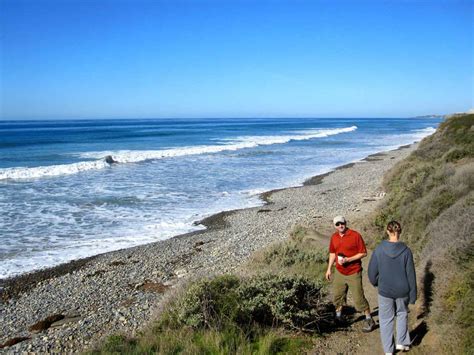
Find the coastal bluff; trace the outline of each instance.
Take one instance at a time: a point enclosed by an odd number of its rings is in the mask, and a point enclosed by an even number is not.
[[[193,318],[193,326],[173,329],[163,328],[170,319],[155,323],[171,303],[190,290],[192,296],[205,285],[223,286],[220,293],[224,295],[240,281],[236,275],[257,275],[265,271],[261,259],[284,272],[298,264],[308,266],[299,272],[311,275],[317,283],[325,266],[326,247],[332,228],[332,216],[342,213],[348,218],[350,225],[361,231],[371,251],[381,239],[388,220],[398,219],[403,227],[402,239],[414,252],[420,295],[410,317],[413,345],[418,353],[469,353],[472,349],[473,300],[472,296],[474,264],[471,217],[474,213],[474,114],[448,116],[434,134],[411,146],[372,155],[363,160],[342,166],[329,173],[308,179],[304,186],[275,190],[262,194],[263,206],[219,213],[200,222],[208,229],[175,237],[164,241],[96,256],[74,266],[66,264],[54,272],[29,281],[22,277],[3,281],[1,323],[3,352],[69,352],[92,351],[97,353],[130,352],[173,344],[179,348],[180,341],[200,349],[204,346],[215,347],[224,353],[227,345],[219,340],[229,338],[248,345],[244,334],[226,334],[218,330],[199,326],[202,318]],[[377,331],[360,337],[358,318],[355,314],[353,323],[342,329],[334,329],[324,337],[306,335],[284,327],[258,333],[251,344],[268,349],[274,346],[288,351],[321,354],[344,353],[350,347],[351,353],[364,354],[377,352],[381,347]],[[376,290],[366,285],[370,305],[376,305]],[[193,302],[193,315],[201,315]],[[210,338],[216,342],[203,345]],[[317,291],[325,291],[323,284]]]
[[[96,256],[74,267],[60,266],[54,274],[45,273],[44,279],[33,277],[34,283],[23,285],[29,279],[21,277],[3,281],[2,297],[1,344],[13,338],[26,338],[16,345],[3,349],[7,351],[64,352],[86,349],[104,336],[117,332],[134,334],[148,323],[166,292],[195,277],[233,272],[255,252],[273,243],[285,240],[296,225],[322,225],[329,233],[331,217],[342,211],[351,219],[358,219],[372,211],[384,196],[381,186],[384,173],[412,152],[415,146],[375,155],[359,162],[342,167],[308,185],[266,193],[264,197],[267,202],[265,206],[226,212],[204,221],[207,226],[207,230],[179,236],[155,243]],[[56,314],[60,314],[72,321],[56,326],[52,326],[39,333],[30,333],[29,327]],[[68,270],[63,275],[61,268]]]

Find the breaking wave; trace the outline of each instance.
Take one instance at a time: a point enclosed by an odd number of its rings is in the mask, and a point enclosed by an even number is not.
[[[0,180],[12,179],[12,180],[37,178],[76,174],[85,171],[102,169],[111,167],[105,160],[105,157],[111,156],[114,162],[121,163],[136,163],[151,160],[179,157],[193,155],[210,154],[228,151],[234,151],[242,149],[251,148],[276,144],[283,144],[292,141],[299,141],[327,137],[333,135],[355,131],[357,126],[332,129],[319,129],[304,131],[297,134],[272,136],[245,136],[233,138],[215,140],[221,144],[183,147],[159,150],[130,150],[89,152],[77,154],[80,159],[96,159],[92,161],[84,161],[76,163],[58,165],[34,167],[8,168],[0,169]]]

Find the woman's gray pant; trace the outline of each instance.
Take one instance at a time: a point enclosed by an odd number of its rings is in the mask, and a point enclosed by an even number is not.
[[[385,353],[395,353],[394,334],[394,322],[396,316],[396,322],[397,332],[396,337],[397,341],[396,344],[409,346],[411,342],[408,330],[408,297],[395,299],[384,297],[385,296],[378,295],[380,334],[383,347]]]

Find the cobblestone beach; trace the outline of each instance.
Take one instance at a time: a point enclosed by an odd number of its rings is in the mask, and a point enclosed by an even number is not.
[[[116,332],[132,334],[138,331],[150,321],[163,298],[170,290],[195,277],[234,271],[256,251],[276,242],[284,240],[295,226],[327,225],[331,228],[331,218],[337,214],[344,214],[350,221],[362,218],[373,210],[385,195],[381,185],[383,175],[396,163],[407,156],[417,145],[413,145],[389,152],[372,155],[361,161],[343,166],[329,173],[311,178],[302,186],[270,191],[260,195],[267,204],[258,207],[219,213],[200,222],[206,226],[206,230],[178,236],[164,241],[100,255],[62,265],[54,268],[0,281],[0,344],[4,344],[0,352],[11,353],[80,352],[89,348],[106,335]]]

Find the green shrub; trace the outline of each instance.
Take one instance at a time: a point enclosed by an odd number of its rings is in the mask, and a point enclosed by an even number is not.
[[[327,262],[327,253],[325,253],[320,249],[308,248],[301,244],[297,244],[292,242],[286,242],[275,247],[265,252],[264,257],[265,263],[269,264],[274,263],[286,267],[301,263],[311,263],[315,264]]]
[[[442,132],[446,142],[453,142],[456,144],[465,146],[469,148],[472,155],[472,149],[474,145],[474,132],[473,128],[474,124],[474,114],[469,114],[465,115],[457,115],[450,117],[440,124],[440,129]]]
[[[448,163],[453,162],[457,162],[457,161],[469,156],[470,154],[469,150],[465,148],[458,148],[456,147],[451,149],[443,155],[443,160]]]
[[[458,166],[455,171],[454,175],[451,176],[448,181],[449,186],[454,190],[457,196],[462,196],[467,195],[470,191],[474,190],[474,162],[471,162],[464,165]]]
[[[425,231],[426,227],[444,211],[472,189],[474,185],[474,168],[471,160],[474,156],[474,132],[472,128],[474,123],[474,115],[461,115],[448,118],[441,124],[435,134],[423,140],[415,151],[406,159],[393,167],[389,173],[385,175],[384,184],[389,197],[375,216],[374,223],[379,229],[380,234],[382,235],[388,222],[393,219],[402,223],[404,238],[414,250],[415,254],[420,253],[429,236]]]
[[[246,266],[246,273],[251,275],[256,273],[261,274],[267,273],[272,274],[286,275],[288,277],[301,276],[313,281],[318,282],[323,280],[328,258],[328,253],[326,248],[322,248],[319,233],[297,225],[292,232],[289,239],[279,243],[274,244],[263,250],[255,254]]]
[[[249,316],[249,321],[255,322],[264,325],[281,325],[291,329],[296,329],[308,331],[316,330],[320,330],[328,326],[331,315],[331,307],[322,301],[324,295],[320,284],[314,283],[300,277],[289,278],[284,276],[267,275],[262,277],[251,278],[242,284],[239,290],[240,299],[242,300],[241,306],[244,313]]]
[[[127,338],[122,335],[113,335],[108,337],[102,348],[102,353],[111,354],[116,354],[131,353],[136,345],[137,344],[136,340]]]
[[[403,186],[402,196],[405,203],[410,202],[418,198],[422,195],[425,190],[425,183],[427,179],[434,170],[434,166],[430,163],[419,163],[401,172],[401,175],[399,185]]]
[[[224,275],[208,280],[201,280],[191,285],[187,291],[178,301],[174,308],[175,318],[180,325],[186,325],[195,328],[222,328],[225,324],[235,321],[239,316],[239,297],[237,291],[241,281],[238,277],[230,275]]]
[[[461,335],[461,339],[460,349],[464,353],[471,353],[474,349],[474,341],[472,337],[474,333],[474,260],[471,255],[468,262],[467,259],[460,269],[461,272],[450,282],[447,293],[444,296],[444,300],[445,314],[449,314],[449,319],[440,319],[441,322],[452,322],[461,329],[456,331]]]
[[[298,243],[304,242],[303,241],[304,239],[307,234],[307,230],[305,227],[298,225],[294,227],[290,235],[290,240],[292,240]]]
[[[331,314],[331,308],[322,301],[324,295],[321,285],[300,277],[291,277],[267,274],[240,280],[233,276],[220,276],[210,280],[203,280],[193,284],[181,298],[176,301],[165,321],[168,327],[173,323],[168,320],[175,319],[174,327],[188,326],[198,329],[210,328],[221,329],[234,325],[246,330],[254,324],[265,326],[280,326],[308,331],[320,330],[328,325]]]

